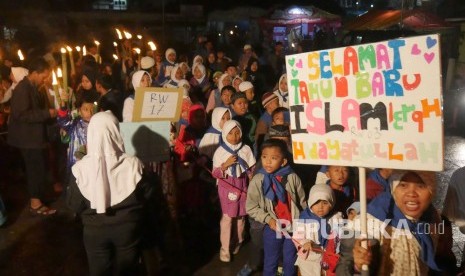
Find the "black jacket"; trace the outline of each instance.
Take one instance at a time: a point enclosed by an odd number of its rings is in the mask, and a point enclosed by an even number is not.
[[[152,195],[154,190],[152,185],[144,175],[137,185],[133,193],[121,202],[107,209],[106,213],[102,214],[97,214],[95,209],[90,209],[90,202],[81,193],[77,185],[75,177],[71,174],[71,177],[66,196],[66,200],[68,207],[81,216],[83,224],[86,226],[98,226],[118,224],[130,222],[140,222],[144,217],[144,211],[143,209],[146,202]]]
[[[41,103],[40,95],[38,90],[30,81],[27,76],[24,79],[20,81],[12,93],[11,104],[11,112],[9,120],[8,133],[8,144],[15,147],[32,149],[43,148],[45,147],[47,141],[46,132],[46,122],[51,119],[49,111],[47,107]]]

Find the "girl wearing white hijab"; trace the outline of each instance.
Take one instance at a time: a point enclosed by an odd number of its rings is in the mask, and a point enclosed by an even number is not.
[[[166,88],[177,88],[179,87],[179,83],[182,79],[183,81],[183,72],[179,64],[176,64],[171,72],[171,79],[163,86]]]
[[[203,97],[199,99],[204,105],[207,101],[209,96],[207,92],[209,92],[211,86],[206,73],[206,69],[204,65],[200,63],[195,63],[193,66],[192,70],[193,76],[189,81],[192,88],[193,89],[198,88],[202,91]]]
[[[232,78],[227,73],[223,73],[225,74],[222,74],[218,81],[218,88],[214,90],[213,90],[208,99],[207,107],[206,108],[206,112],[208,113],[216,107],[220,107],[222,105],[221,96],[221,91],[224,86],[231,85],[232,81]]]
[[[211,126],[204,135],[199,145],[199,150],[200,154],[205,155],[210,159],[212,159],[216,149],[218,148],[220,142],[221,132],[224,125],[226,121],[230,120],[232,118],[232,114],[228,108],[218,107],[213,110],[211,122]]]
[[[119,124],[117,119],[110,111],[96,113],[89,122],[87,137],[87,155],[72,167],[72,176],[67,195],[67,203],[72,210],[81,215],[84,227],[83,238],[89,263],[90,275],[127,275],[136,270],[139,257],[138,245],[139,245],[143,203],[148,199],[152,191],[150,184],[142,175],[143,167],[141,161],[136,157],[126,155],[122,138],[119,131]]]
[[[220,260],[226,262],[230,262],[230,246],[231,240],[237,240],[238,242],[234,247],[232,253],[237,255],[243,241],[244,219],[246,212],[245,206],[248,180],[252,175],[256,161],[250,147],[242,143],[241,139],[242,135],[241,127],[240,123],[234,120],[230,120],[224,123],[221,136],[220,145],[213,155],[213,175],[217,180],[219,198],[223,215],[220,224],[221,231],[220,238],[221,243]],[[234,221],[237,228],[236,238],[231,239],[231,232]]]
[[[176,64],[176,51],[172,48],[168,48],[165,52],[165,59],[162,63],[156,79],[158,85],[161,87],[170,79],[172,69],[173,69]]]
[[[3,99],[0,102],[0,103],[4,103],[9,101],[11,99],[12,93],[13,90],[16,86],[24,77],[28,76],[29,72],[26,68],[20,67],[12,67],[11,70],[10,79],[12,80],[12,84],[7,90],[4,95]]]
[[[134,101],[134,95],[136,88],[141,87],[149,87],[152,81],[149,73],[143,70],[139,70],[134,73],[132,77],[132,85],[134,89],[134,93],[127,97],[124,102],[122,114],[123,116],[123,122],[131,122],[133,117]]]
[[[273,93],[278,96],[279,102],[279,106],[287,108],[289,108],[289,104],[287,79],[287,75],[285,74],[283,74],[280,78],[277,84],[277,88]]]

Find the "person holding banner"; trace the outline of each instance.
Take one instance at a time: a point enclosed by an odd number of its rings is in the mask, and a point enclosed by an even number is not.
[[[426,172],[412,171],[398,171],[393,173],[389,180],[393,194],[385,192],[376,197],[368,206],[368,226],[369,249],[362,248],[360,239],[355,240],[354,247],[348,246],[349,242],[341,240],[341,258],[336,271],[338,275],[352,275],[357,271],[361,271],[363,265],[370,265],[370,275],[455,275],[455,257],[451,250],[452,246],[452,230],[449,223],[441,217],[431,203],[435,192],[435,181],[434,176]],[[354,221],[352,234],[359,232],[360,222],[360,217]]]

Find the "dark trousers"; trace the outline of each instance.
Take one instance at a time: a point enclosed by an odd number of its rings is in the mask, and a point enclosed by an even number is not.
[[[139,245],[140,241],[140,233],[138,223],[123,223],[119,225],[92,226],[84,225],[83,239],[88,259],[90,276],[116,275],[139,275],[138,262],[140,255]]]
[[[248,263],[251,268],[255,270],[259,270],[263,265],[263,233],[264,225],[249,218],[250,226],[249,235],[250,233],[250,238],[251,242],[249,248],[249,258]]]
[[[45,149],[37,148],[39,149],[20,149],[24,162],[25,166],[28,185],[28,189],[30,198],[43,199],[45,188],[47,174],[46,171],[46,156]]]
[[[282,234],[280,238],[277,238],[277,231],[272,230],[267,224],[264,229],[263,235],[264,253],[264,263],[263,276],[275,276],[277,271],[279,261],[282,255],[283,261],[283,269],[284,275],[289,276],[295,276],[297,271],[295,265],[296,260],[297,256],[297,251],[294,244],[291,239],[287,239]]]

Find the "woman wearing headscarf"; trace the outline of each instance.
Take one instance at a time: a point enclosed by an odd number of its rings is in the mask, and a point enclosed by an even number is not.
[[[207,105],[206,107],[206,111],[208,115],[214,108],[223,106],[222,105],[221,96],[221,90],[226,86],[231,85],[232,81],[231,77],[227,73],[223,73],[225,74],[222,74],[218,81],[218,87],[211,92],[209,96]]]
[[[132,86],[134,90],[134,93],[133,93],[126,98],[123,105],[123,109],[122,113],[123,117],[123,122],[131,122],[133,117],[134,101],[135,92],[136,88],[141,87],[149,87],[152,81],[149,73],[143,70],[139,70],[134,73],[132,77]]]
[[[284,74],[279,78],[279,80],[273,93],[277,95],[279,100],[279,106],[282,107],[289,108],[289,100],[288,95],[289,97],[287,81],[287,76],[288,75]]]
[[[158,86],[162,87],[170,78],[172,69],[173,69],[176,64],[176,51],[172,48],[168,48],[165,52],[165,59],[162,63],[160,67],[160,71],[158,73],[156,81]]]
[[[0,103],[4,103],[8,102],[11,98],[13,89],[15,88],[17,84],[29,74],[29,72],[26,68],[20,67],[12,67],[11,70],[10,78],[12,82],[12,84],[7,90],[4,95],[3,99],[0,102]]]
[[[99,94],[96,90],[96,85],[95,87],[97,75],[96,71],[89,69],[88,69],[84,71],[81,77],[81,82],[77,89],[75,98],[75,102],[73,99],[74,103],[77,102],[82,101],[82,95],[85,93],[91,93],[93,98],[99,98]]]
[[[391,187],[391,193],[384,192],[370,202],[368,206],[368,213],[367,220],[370,249],[366,249],[361,246],[361,240],[356,240],[353,249],[347,242],[341,241],[341,257],[336,271],[337,275],[353,275],[354,269],[360,271],[363,265],[370,265],[370,272],[374,275],[453,275],[455,266],[455,258],[451,250],[452,244],[452,235],[450,223],[442,219],[438,212],[431,203],[435,193],[435,180],[434,173],[415,171],[397,171],[392,174],[389,180]],[[360,217],[354,220],[355,232],[360,229]]]
[[[241,77],[244,81],[248,81],[252,83],[254,87],[255,95],[255,100],[258,101],[260,100],[265,90],[265,77],[261,71],[260,68],[259,60],[257,58],[251,57],[248,61],[246,69],[243,71]]]
[[[204,65],[200,63],[194,63],[193,67],[192,68],[193,76],[189,81],[192,88],[193,89],[197,89],[201,91],[202,95],[203,96],[199,99],[205,107],[205,105],[208,99],[211,86],[206,73],[206,69]]]
[[[88,259],[90,275],[133,275],[137,269],[138,261],[140,256],[139,245],[144,202],[150,197],[152,190],[149,182],[142,175],[143,168],[142,163],[138,158],[126,155],[122,138],[119,131],[119,124],[117,118],[109,111],[95,114],[89,123],[87,137],[87,155],[72,167],[72,175],[67,196],[67,203],[70,208],[81,216],[84,227],[83,234],[83,239]]]

